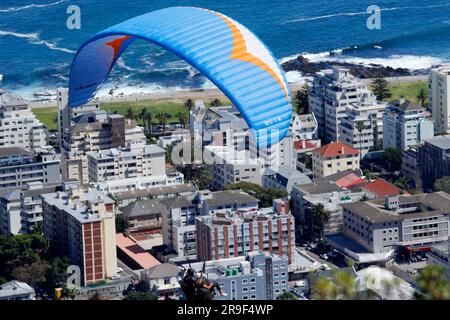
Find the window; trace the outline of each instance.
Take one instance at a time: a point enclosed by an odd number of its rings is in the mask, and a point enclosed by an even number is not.
[[[248,279],[243,279],[242,282],[242,284],[247,284],[248,283]]]

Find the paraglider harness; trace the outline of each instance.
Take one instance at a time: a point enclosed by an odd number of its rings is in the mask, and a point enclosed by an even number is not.
[[[203,266],[199,277],[191,266],[188,258],[189,268],[185,270],[183,279],[182,288],[187,300],[209,300],[213,299],[216,294],[216,290],[221,296],[223,294],[221,289],[219,285],[215,282],[209,281],[204,277],[205,273],[206,265],[206,261],[203,262]]]

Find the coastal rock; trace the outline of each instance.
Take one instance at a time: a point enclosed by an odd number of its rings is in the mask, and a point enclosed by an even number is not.
[[[393,68],[388,66],[384,66],[376,64],[367,64],[369,65],[356,64],[345,62],[330,61],[312,62],[300,54],[297,58],[284,62],[281,66],[285,72],[294,71],[298,71],[307,76],[311,76],[318,71],[331,68],[333,66],[338,66],[348,68],[351,74],[362,79],[380,77],[397,77],[417,75],[423,75],[427,74],[427,70],[423,69],[419,70],[411,70],[404,68]]]

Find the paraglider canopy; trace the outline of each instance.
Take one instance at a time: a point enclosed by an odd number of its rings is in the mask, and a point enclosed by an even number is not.
[[[69,107],[76,107],[86,103],[93,98],[113,67],[116,61],[131,43],[137,38],[145,39],[174,53],[192,65],[208,78],[228,97],[241,113],[255,136],[258,146],[262,147],[278,143],[287,133],[292,118],[292,102],[290,90],[285,76],[278,63],[266,46],[252,33],[242,25],[230,18],[220,13],[204,9],[191,7],[172,7],[151,12],[128,20],[106,29],[94,35],[81,46],[73,60],[69,80]]]

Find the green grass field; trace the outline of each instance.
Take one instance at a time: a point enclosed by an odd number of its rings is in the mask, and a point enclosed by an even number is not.
[[[139,115],[143,108],[147,108],[148,112],[152,113],[154,119],[153,121],[156,125],[158,122],[156,115],[161,112],[171,115],[167,122],[171,123],[179,121],[177,114],[181,112],[188,114],[188,109],[180,102],[162,101],[142,100],[140,101],[106,102],[101,104],[103,110],[111,112],[115,112],[120,114],[126,116],[130,107],[133,111],[134,116],[139,118]],[[390,84],[389,88],[393,96],[387,100],[391,100],[389,101],[398,99],[402,96],[416,103],[417,103],[417,96],[420,90],[423,88],[428,95],[428,84],[425,80],[421,82],[395,83]],[[33,111],[37,118],[43,122],[47,127],[51,131],[57,130],[57,112],[56,107],[48,107],[44,108],[34,108]],[[229,105],[230,101],[222,101],[222,104]],[[141,122],[140,118],[137,122]]]

